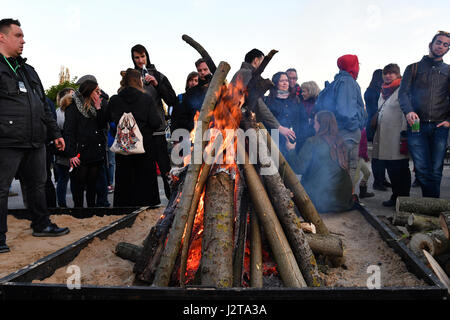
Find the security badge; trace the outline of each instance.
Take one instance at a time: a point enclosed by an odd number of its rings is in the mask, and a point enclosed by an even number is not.
[[[27,90],[25,86],[24,82],[20,81],[18,83],[20,92],[27,93]]]

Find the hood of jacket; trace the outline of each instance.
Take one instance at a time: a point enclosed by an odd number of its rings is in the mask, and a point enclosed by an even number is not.
[[[144,47],[145,48],[146,60],[147,60],[146,65],[147,70],[151,70],[152,69],[156,70],[155,66],[152,63],[151,65],[149,54],[146,48]],[[138,67],[135,62],[133,58],[133,52],[131,49],[131,58],[134,65],[134,68],[139,70],[142,69]]]
[[[125,87],[124,89],[119,92],[118,96],[122,98],[126,103],[130,104],[134,104],[140,97],[142,92],[136,88],[132,87]]]
[[[355,55],[345,55],[338,58],[337,63],[338,68],[347,72],[356,80],[358,76],[359,72],[359,64],[358,57]]]

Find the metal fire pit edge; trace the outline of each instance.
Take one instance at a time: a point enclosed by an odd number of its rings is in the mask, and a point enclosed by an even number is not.
[[[375,216],[358,204],[357,208],[371,225],[378,230],[383,239],[402,259],[410,271],[430,285],[426,287],[383,287],[379,289],[369,289],[365,287],[348,287],[288,288],[226,288],[189,287],[185,288],[142,286],[105,286],[83,285],[78,289],[70,289],[64,284],[44,284],[30,283],[36,279],[44,279],[50,276],[59,268],[68,264],[96,237],[104,238],[116,231],[132,225],[139,213],[149,208],[142,208],[111,224],[28,266],[0,279],[0,300],[152,300],[156,301],[171,300],[183,301],[202,300],[216,301],[225,300],[248,301],[283,301],[306,300],[383,300],[394,299],[411,300],[415,299],[428,300],[448,300],[448,291],[431,270],[422,263],[404,244],[396,240],[395,234]],[[81,210],[79,214],[84,215]]]

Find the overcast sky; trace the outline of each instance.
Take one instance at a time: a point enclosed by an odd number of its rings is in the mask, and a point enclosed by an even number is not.
[[[23,55],[38,72],[45,88],[57,84],[61,66],[69,67],[71,77],[92,74],[96,76],[101,87],[110,95],[115,94],[120,82],[120,71],[132,66],[130,48],[139,42],[148,48],[151,61],[157,69],[168,77],[177,94],[184,92],[185,81],[188,73],[195,70],[194,62],[201,56],[181,39],[182,34],[187,34],[203,45],[217,64],[221,61],[227,61],[231,66],[228,81],[239,68],[246,52],[253,48],[258,48],[266,54],[272,49],[279,50],[262,75],[270,79],[274,73],[292,67],[299,71],[299,83],[314,80],[322,89],[326,80],[331,80],[338,71],[336,63],[338,57],[345,54],[357,54],[360,62],[360,74],[358,80],[363,93],[369,84],[373,71],[390,63],[398,63],[403,73],[406,66],[421,59],[428,51],[428,44],[437,30],[450,31],[450,1],[436,0],[358,1],[354,0],[322,1],[285,0],[281,1],[194,0],[174,1],[85,1],[33,1],[23,0],[12,5],[10,1],[1,0],[1,18],[20,19],[26,42]],[[450,54],[443,59],[449,61]]]

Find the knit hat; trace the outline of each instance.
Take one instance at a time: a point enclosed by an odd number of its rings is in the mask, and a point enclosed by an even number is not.
[[[350,55],[345,55],[340,57],[337,61],[337,65],[340,70],[342,70],[346,71],[351,74],[352,77],[356,80],[358,76],[359,70],[359,63],[358,58],[356,55],[352,55],[348,54]]]
[[[96,76],[90,75],[88,74],[83,76],[79,79],[78,79],[76,83],[77,85],[81,85],[84,81],[89,80],[93,80],[91,81],[97,82],[96,78],[94,77]]]

